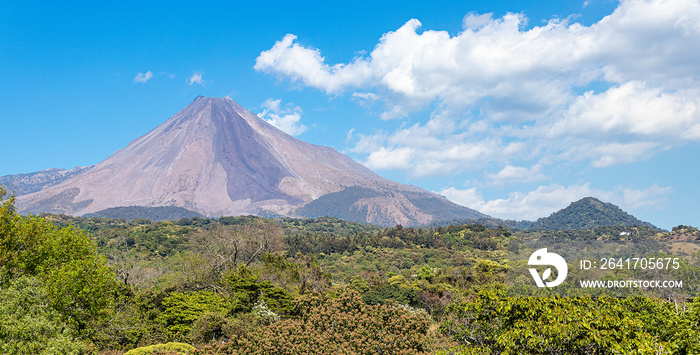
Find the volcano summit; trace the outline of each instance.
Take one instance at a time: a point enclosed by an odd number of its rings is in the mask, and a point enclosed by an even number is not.
[[[486,215],[453,203],[438,195],[414,186],[400,184],[381,177],[332,148],[305,143],[279,130],[229,98],[212,98],[199,96],[189,105],[150,132],[137,139],[102,162],[57,184],[17,198],[17,207],[23,213],[45,212],[81,215],[119,206],[139,206],[152,207],[173,206],[185,208],[212,217],[247,214],[268,214],[303,217],[332,216],[356,221],[388,226],[396,224],[415,225],[456,218],[480,218]]]

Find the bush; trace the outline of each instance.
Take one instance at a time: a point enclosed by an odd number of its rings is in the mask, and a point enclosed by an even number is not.
[[[194,352],[199,355],[286,354],[345,354],[349,355],[362,354],[428,354],[430,350],[428,333],[429,319],[425,312],[414,312],[392,301],[379,305],[366,305],[356,292],[348,289],[336,298],[325,295],[305,295],[294,301],[299,317],[292,319],[284,319],[261,328],[247,335],[232,338],[230,343],[224,346],[210,348]]]
[[[123,355],[154,355],[163,353],[170,354],[174,353],[180,355],[188,355],[197,349],[190,345],[185,343],[170,342],[165,344],[160,344],[137,348],[129,351]]]
[[[158,317],[158,322],[162,324],[170,336],[182,338],[189,332],[191,325],[206,313],[211,313],[226,314],[231,307],[231,303],[219,294],[209,291],[199,291],[200,292],[177,293],[172,293],[168,296],[164,298],[162,302],[164,310]]]
[[[220,340],[229,337],[233,332],[233,328],[232,321],[225,316],[219,313],[206,312],[199,317],[192,325],[190,329],[189,338],[192,342],[200,344]]]
[[[362,298],[365,303],[370,305],[383,304],[388,300],[392,300],[401,304],[412,305],[416,305],[418,300],[416,291],[412,288],[410,286],[397,284],[384,284],[363,295]]]

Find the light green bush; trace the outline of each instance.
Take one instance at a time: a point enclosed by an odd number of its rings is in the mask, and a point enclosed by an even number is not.
[[[186,355],[197,349],[191,345],[184,343],[170,342],[165,344],[159,344],[133,349],[125,353],[124,355],[154,355],[160,352],[173,352],[179,354]]]

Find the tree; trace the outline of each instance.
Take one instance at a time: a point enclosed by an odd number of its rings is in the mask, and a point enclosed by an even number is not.
[[[61,316],[57,311],[48,305],[49,299],[39,280],[35,278],[23,276],[13,280],[3,287],[0,287],[0,353],[4,354],[31,355],[46,355],[81,354],[84,350],[82,344],[73,341],[71,336],[64,331]]]
[[[266,253],[274,253],[284,250],[284,232],[278,224],[266,222],[252,224],[236,225],[219,225],[207,230],[199,230],[191,235],[191,244],[194,249],[203,255],[210,261],[212,272],[219,276],[228,271],[235,269],[241,264],[248,266],[262,255]]]
[[[220,295],[210,291],[200,291],[183,293],[175,292],[164,298],[162,302],[164,310],[157,319],[165,328],[170,337],[177,339],[184,339],[189,332],[193,323],[206,313],[222,314],[223,315],[227,313],[231,306],[231,302]]]
[[[451,304],[447,311],[447,317],[441,324],[441,330],[463,344],[477,349],[476,353],[549,354],[609,354],[694,353],[697,348],[697,331],[693,330],[682,314],[674,311],[669,302],[643,297],[619,298],[598,298],[582,297],[572,298],[550,297],[506,297],[503,289],[483,289],[474,301]]]
[[[34,216],[20,216],[14,209],[14,197],[5,198],[6,192],[0,186],[0,268],[5,269],[2,285],[22,277],[36,277],[43,285],[50,306],[60,314],[62,321],[75,337],[89,337],[99,328],[105,325],[117,288],[117,282],[103,257],[98,254],[95,246],[85,232],[69,227],[59,228],[42,218]]]

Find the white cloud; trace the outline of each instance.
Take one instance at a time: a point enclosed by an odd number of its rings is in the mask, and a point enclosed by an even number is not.
[[[512,183],[524,183],[544,180],[548,177],[541,171],[542,166],[538,164],[533,166],[530,168],[514,166],[507,164],[503,169],[496,173],[486,173],[485,176],[489,180],[495,185],[502,185]]]
[[[490,130],[484,136],[471,134],[462,130],[463,122],[459,122],[439,116],[435,116],[425,124],[417,124],[399,129],[392,133],[378,132],[366,136],[354,131],[348,142],[355,145],[349,152],[369,155],[367,159],[362,162],[371,169],[388,170],[394,169],[406,170],[409,176],[416,178],[423,178],[479,170],[494,162],[505,163],[514,158],[525,159],[532,157],[536,150],[528,149],[527,143],[516,141],[505,142]],[[396,159],[395,163],[384,162],[389,159]]]
[[[398,130],[391,134],[380,132],[370,135],[365,135],[353,133],[354,146],[350,151],[354,153],[367,154],[368,158],[363,163],[371,169],[388,170],[396,169],[405,170],[413,177],[420,178],[477,169],[504,149],[498,141],[488,138],[470,142],[464,140],[464,134],[455,132],[456,128],[451,122],[444,122],[439,118],[435,118],[424,125],[416,124],[412,126]]]
[[[414,154],[414,150],[410,148],[386,149],[388,148],[381,147],[380,149],[369,154],[365,165],[371,169],[389,170],[396,169],[406,169],[410,166]]]
[[[346,63],[327,63],[320,50],[299,44],[295,35],[289,34],[256,59],[255,69],[284,77],[299,85],[313,87],[332,95],[350,92],[361,105],[383,104],[382,119],[401,119],[428,107],[436,108],[430,122],[365,136],[358,132],[354,152],[366,155],[369,165],[407,170],[409,175],[417,177],[467,170],[493,163],[506,175],[508,167],[531,165],[539,161],[552,162],[578,152],[577,159],[589,161],[593,167],[604,167],[647,159],[659,151],[691,141],[700,141],[700,65],[700,2],[696,0],[622,0],[614,12],[588,27],[569,19],[553,19],[543,25],[528,27],[524,14],[509,13],[499,18],[486,14],[469,13],[463,19],[463,32],[453,36],[444,31],[421,30],[421,22],[413,18],[396,30],[384,34],[370,53],[354,58]],[[382,157],[394,154],[411,163],[384,164]],[[594,86],[598,91],[585,91]]]
[[[190,86],[194,84],[198,84],[202,86],[204,86],[205,81],[203,80],[202,73],[193,73],[188,79],[188,85]]]
[[[263,110],[258,116],[289,135],[296,136],[307,130],[307,126],[300,123],[302,111],[300,107],[290,104],[283,106],[281,104],[281,99],[275,100],[269,97],[261,106]]]
[[[591,147],[589,151],[592,156],[597,157],[591,164],[595,167],[604,167],[635,162],[651,154],[658,146],[657,144],[649,142],[625,143],[607,143]]]
[[[575,100],[568,108],[562,120],[555,123],[551,129],[551,136],[574,135],[583,135],[608,138],[624,135],[633,135],[639,138],[663,140],[681,139],[686,140],[699,139],[693,134],[687,132],[695,132],[700,129],[700,96],[690,90],[678,91],[665,91],[659,88],[649,88],[645,82],[631,81],[619,86],[615,86],[602,93],[587,92]]]
[[[145,72],[147,73],[139,73],[133,78],[133,82],[136,83],[145,83],[149,80],[154,76],[152,72],[150,71]]]
[[[595,197],[605,202],[610,202],[629,212],[641,208],[657,208],[664,204],[672,191],[671,187],[662,187],[656,184],[642,190],[619,187],[607,191],[591,188],[589,184],[565,186],[555,184],[546,186],[541,186],[530,192],[511,192],[507,198],[496,199],[485,201],[482,195],[476,188],[458,189],[452,187],[446,188],[439,192],[455,203],[469,207],[491,216],[505,219],[526,220],[535,220],[542,217],[547,217],[557,211],[582,198],[590,196]]]
[[[475,187],[464,189],[457,189],[453,187],[449,187],[442,190],[438,193],[444,196],[449,200],[457,204],[475,209],[479,209],[483,206],[485,202],[481,193]]]
[[[463,19],[463,29],[468,30],[473,30],[471,31],[477,30],[483,27],[491,22],[493,13],[480,14],[473,12],[468,13]]]
[[[294,42],[298,36],[288,33],[283,39],[279,41],[269,50],[262,52],[256,60],[254,70],[274,72],[288,77],[294,81],[300,81],[306,85],[319,88],[329,93],[338,92],[351,85],[358,86],[364,83],[364,75],[368,74],[368,69],[362,60],[348,64],[338,64],[331,66],[325,64],[319,50],[302,46]]]

